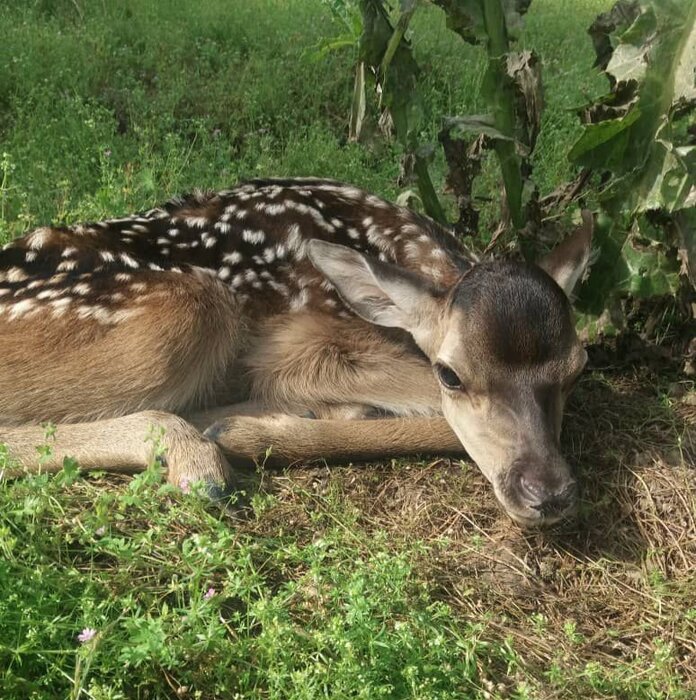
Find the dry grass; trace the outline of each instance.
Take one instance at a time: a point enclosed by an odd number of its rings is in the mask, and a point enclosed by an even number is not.
[[[597,697],[607,697],[602,688],[603,673],[627,674],[633,684],[639,680],[632,672],[646,674],[646,683],[677,673],[696,694],[696,410],[692,383],[678,400],[668,399],[666,381],[645,371],[628,374],[595,373],[583,379],[569,406],[564,434],[565,450],[580,472],[584,495],[579,520],[544,532],[525,533],[514,527],[499,509],[485,480],[472,465],[443,460],[364,467],[298,469],[268,478],[266,488],[277,495],[274,505],[243,528],[264,535],[287,533],[310,540],[339,520],[354,532],[386,530],[396,550],[406,542],[422,541],[425,546],[416,567],[439,596],[471,621],[485,620],[497,643],[509,640],[522,659],[521,675],[546,679],[535,691],[549,697],[577,697],[577,693],[597,686]],[[564,690],[552,684],[555,670],[563,677]],[[582,679],[576,689],[567,683],[574,673]],[[516,675],[514,667],[503,674],[512,680]]]

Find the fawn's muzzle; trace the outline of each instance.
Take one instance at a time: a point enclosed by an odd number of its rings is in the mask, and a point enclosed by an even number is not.
[[[544,481],[532,478],[526,478],[523,474],[518,481],[519,492],[524,503],[528,507],[538,511],[542,516],[547,517],[562,516],[576,505],[578,491],[577,484],[574,480],[570,480],[559,487],[550,488]]]
[[[578,485],[565,461],[551,460],[542,466],[523,460],[514,463],[500,488],[496,489],[499,498],[511,517],[524,525],[532,525],[551,524],[565,517],[572,515],[577,505],[578,495]]]

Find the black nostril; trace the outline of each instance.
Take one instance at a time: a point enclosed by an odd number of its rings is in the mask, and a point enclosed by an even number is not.
[[[573,506],[577,495],[577,485],[573,482],[560,491],[552,495],[537,506],[532,506],[546,516],[559,515],[563,513]]]
[[[531,503],[542,503],[549,496],[549,492],[541,481],[525,478],[524,476],[520,476],[519,481],[519,485],[523,495]]]
[[[521,475],[519,482],[521,492],[530,507],[546,515],[562,513],[574,504],[578,491],[577,485],[574,481],[566,483],[561,489],[549,489],[543,481],[526,478]]]

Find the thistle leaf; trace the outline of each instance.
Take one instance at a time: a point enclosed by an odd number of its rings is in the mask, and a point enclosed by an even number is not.
[[[597,64],[606,71],[610,87],[609,95],[583,110],[584,131],[569,153],[571,161],[604,174],[604,185],[600,197],[602,207],[612,221],[600,242],[600,255],[579,300],[582,308],[597,314],[619,296],[629,294],[638,299],[676,293],[680,271],[693,273],[694,235],[696,192],[696,4],[688,0],[635,0],[631,2],[620,0],[610,12],[600,16],[590,30],[597,53]]]

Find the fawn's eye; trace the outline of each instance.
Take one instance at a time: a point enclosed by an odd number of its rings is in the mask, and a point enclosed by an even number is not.
[[[462,382],[456,373],[449,367],[441,363],[435,363],[435,371],[439,380],[444,387],[451,390],[461,390],[463,386]]]

